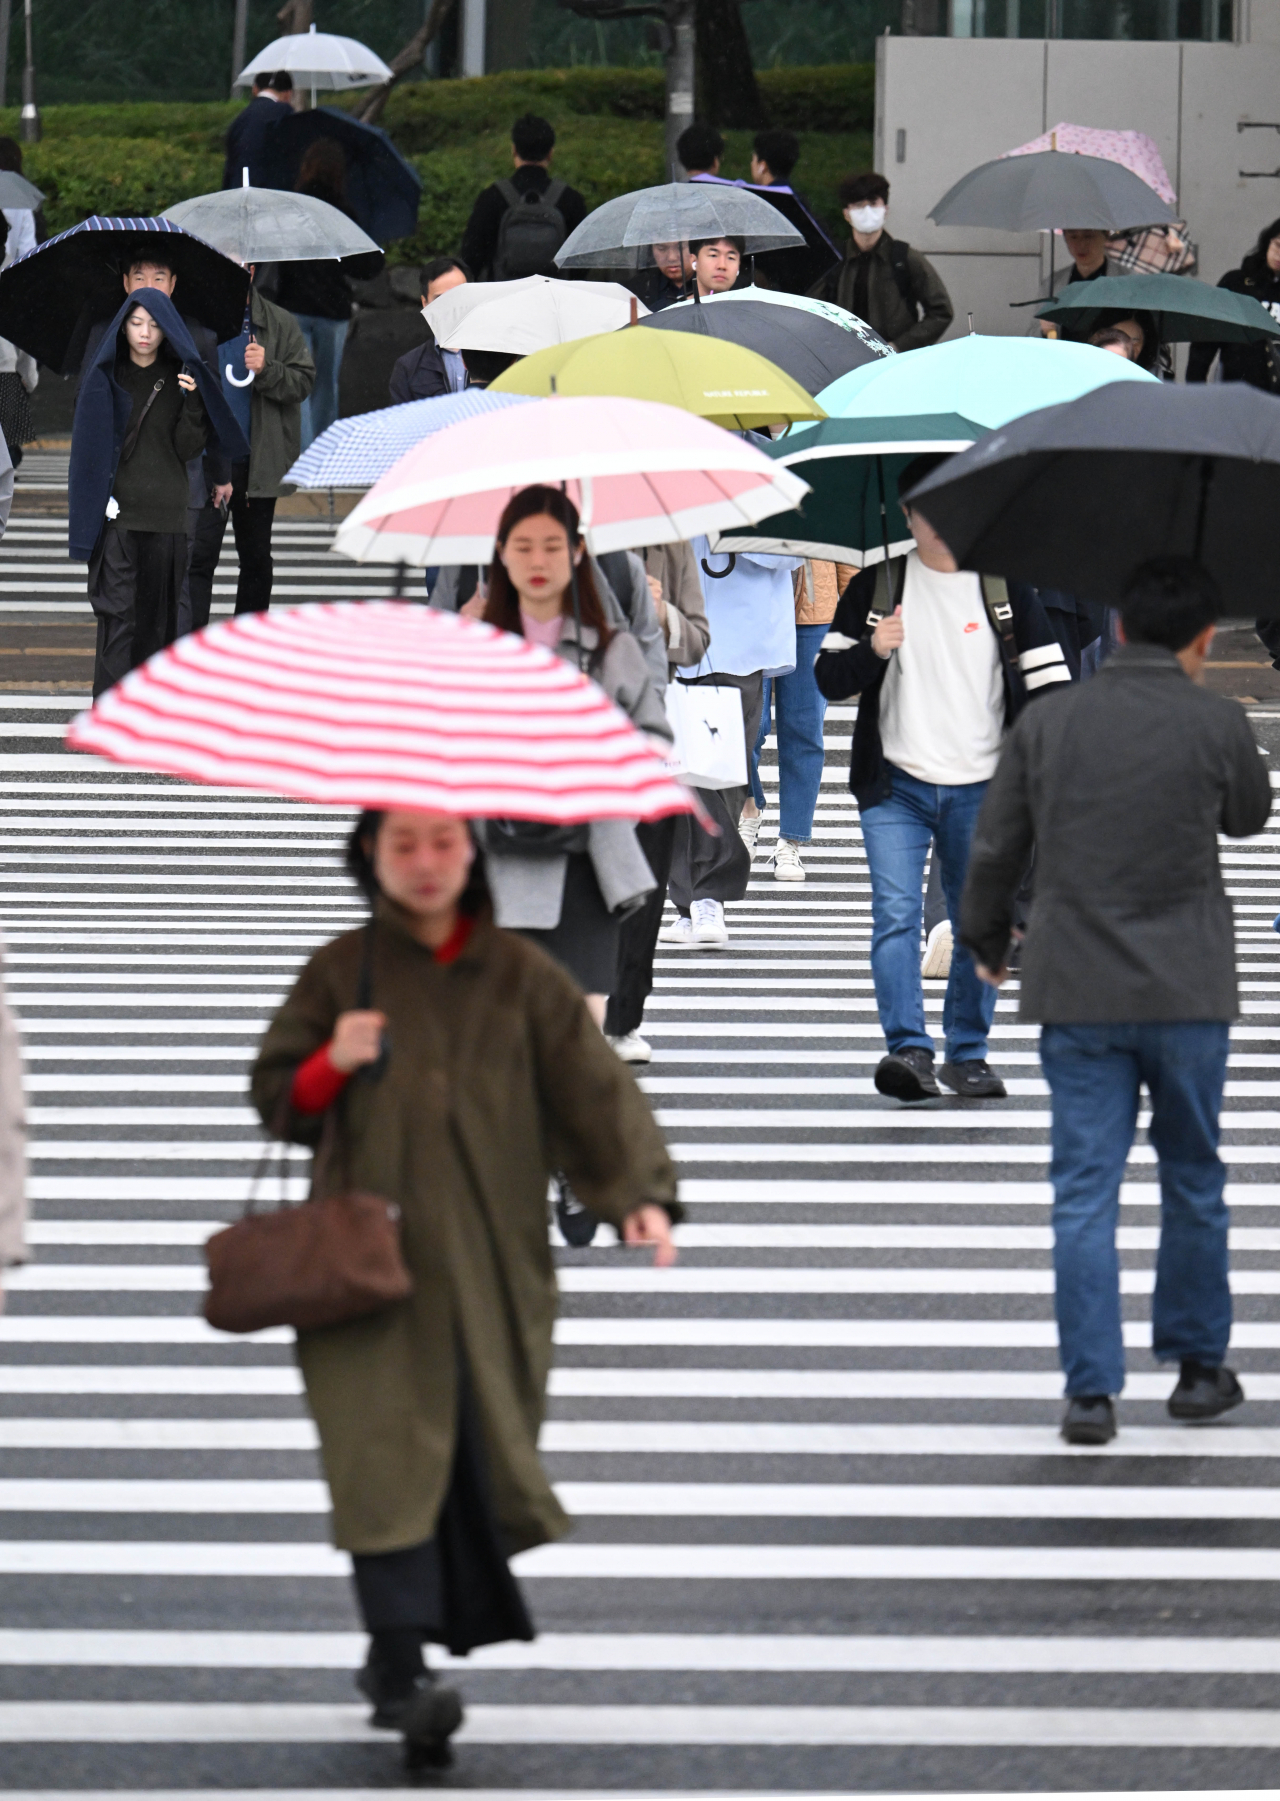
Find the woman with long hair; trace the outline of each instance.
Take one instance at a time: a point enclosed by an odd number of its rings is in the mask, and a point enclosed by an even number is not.
[[[607,621],[584,550],[576,508],[561,490],[536,485],[514,496],[501,517],[485,595],[461,609],[549,649],[588,674],[638,726],[667,749],[672,733],[639,645],[627,631],[614,631]],[[603,1029],[606,1001],[616,975],[620,919],[653,889],[655,880],[628,821],[607,821],[576,828],[530,827],[514,822],[487,822],[482,832],[498,922],[530,937],[566,967],[585,992],[592,1016]]]
[[[1280,392],[1280,358],[1273,347],[1278,341],[1271,338],[1262,343],[1240,344],[1194,343],[1190,348],[1186,378],[1189,383],[1207,381],[1215,357],[1220,357],[1221,380],[1245,382],[1272,393]],[[1239,267],[1223,274],[1217,285],[1232,292],[1248,294],[1262,303],[1275,319],[1280,320],[1280,218],[1262,228],[1252,251],[1243,258]]]
[[[535,1633],[506,1559],[563,1534],[569,1523],[537,1458],[557,1299],[546,1225],[550,1169],[563,1168],[594,1213],[614,1224],[626,1244],[654,1246],[657,1264],[674,1261],[675,1174],[646,1102],[591,1020],[578,988],[549,957],[493,924],[475,838],[465,821],[440,813],[365,812],[349,842],[349,866],[373,904],[370,924],[333,940],[312,956],[266,1034],[252,1076],[252,1101],[273,1136],[323,1149],[351,1188],[382,1196],[399,1207],[403,1253],[413,1284],[409,1298],[347,1324],[299,1333],[297,1351],[331,1496],[334,1544],[352,1553],[356,1597],[372,1643],[356,1683],[373,1704],[373,1723],[402,1733],[410,1765],[442,1764],[463,1713],[457,1693],[436,1683],[423,1661],[423,1642],[444,1643],[453,1653]]]
[[[353,307],[352,286],[339,261],[319,259],[281,264],[277,302],[294,315],[311,352],[316,368],[315,385],[302,404],[301,441],[303,450],[338,418],[340,370]],[[295,190],[319,199],[352,217],[347,196],[347,167],[343,147],[332,138],[319,138],[311,143],[301,161]]]

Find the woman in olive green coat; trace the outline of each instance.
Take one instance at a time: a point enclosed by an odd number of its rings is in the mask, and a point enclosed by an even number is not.
[[[375,900],[372,925],[334,940],[312,958],[266,1034],[253,1075],[253,1099],[269,1131],[314,1147],[328,1115],[342,1124],[326,1146],[346,1145],[345,1181],[399,1204],[410,1299],[352,1323],[299,1335],[298,1354],[331,1493],[335,1544],[352,1552],[358,1598],[373,1644],[359,1684],[375,1703],[375,1722],[403,1730],[413,1761],[442,1761],[462,1713],[456,1695],[434,1683],[421,1660],[424,1639],[459,1650],[533,1632],[505,1558],[562,1534],[569,1525],[536,1455],[558,1297],[547,1232],[548,1175],[562,1169],[588,1206],[631,1243],[656,1245],[655,1262],[674,1260],[675,1174],[645,1100],[594,1024],[574,982],[535,945],[491,925],[468,826],[448,816],[398,812],[363,816],[352,839],[352,868]]]

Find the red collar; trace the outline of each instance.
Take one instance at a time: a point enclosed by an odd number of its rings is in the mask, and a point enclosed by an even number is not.
[[[474,919],[466,915],[460,915],[455,929],[448,939],[433,952],[434,961],[441,965],[451,964],[460,956],[467,946],[475,924]]]

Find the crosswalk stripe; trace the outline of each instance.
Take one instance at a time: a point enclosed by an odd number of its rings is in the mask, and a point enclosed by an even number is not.
[[[611,1247],[567,1255],[543,1450],[578,1533],[517,1560],[536,1614],[553,1609],[556,1631],[450,1665],[470,1707],[458,1773],[478,1799],[700,1795],[820,1793],[834,1787],[976,1791],[995,1768],[1005,1790],[1096,1787],[1080,1748],[1103,1748],[1116,1790],[1151,1789],[1177,1769],[1257,1790],[1276,1737],[1267,1691],[1204,1687],[1205,1705],[1187,1707],[1187,1672],[1273,1681],[1280,1654],[1248,1587],[1279,1580],[1276,1400],[1280,1400],[1280,1071],[1279,832],[1230,848],[1223,862],[1236,906],[1247,1017],[1234,1033],[1225,1132],[1246,1410],[1213,1431],[1174,1426],[1162,1410],[1176,1373],[1152,1362],[1148,1300],[1160,1201],[1145,1133],[1130,1157],[1120,1224],[1131,1371],[1116,1442],[1092,1451],[1063,1444],[1050,1277],[1047,1091],[1014,988],[1002,995],[991,1043],[1011,1090],[1006,1102],[900,1110],[873,1091],[882,1042],[869,978],[870,890],[857,813],[844,787],[852,707],[828,716],[828,760],[804,885],[775,884],[776,754],[764,753],[769,814],[727,952],[660,951],[644,1027],[656,1054],[642,1077],[682,1167],[682,1261],[668,1278]],[[202,1239],[241,1206],[260,1141],[241,1078],[267,1019],[313,945],[363,917],[339,863],[348,815],[121,772],[61,750],[64,721],[87,697],[62,693],[0,699],[0,910],[32,1078],[34,1254],[0,1318],[0,1565],[23,1610],[0,1625],[0,1663],[30,1668],[0,1721],[30,1801],[128,1790],[144,1751],[148,1801],[198,1801],[216,1763],[220,1801],[351,1801],[400,1778],[394,1740],[370,1731],[347,1683],[363,1656],[342,1555],[324,1542],[327,1502],[286,1331],[229,1339],[198,1318]],[[377,590],[382,575],[328,562],[326,523],[278,531],[283,588]],[[0,544],[0,578],[30,593],[68,576],[60,521],[40,521]],[[1181,1582],[1198,1584],[1190,1636],[1153,1634],[1179,1614]],[[1125,1595],[1169,1596],[1132,1633]],[[149,1671],[145,1689],[98,1687],[116,1667]],[[1089,1635],[1086,1594],[1099,1599],[1115,1637]],[[821,1583],[822,1631],[807,1632],[807,1584]],[[85,617],[81,590],[42,603]],[[937,1029],[944,989],[929,984],[926,1016]],[[1153,1704],[1150,1675],[1180,1680]],[[1069,1706],[1043,1678],[1076,1683]],[[287,1191],[306,1193],[301,1159]]]

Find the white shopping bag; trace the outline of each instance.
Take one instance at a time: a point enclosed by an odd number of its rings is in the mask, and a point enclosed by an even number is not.
[[[674,750],[681,778],[690,785],[715,791],[747,784],[745,732],[741,692],[736,686],[697,683],[690,685],[674,679],[665,690],[666,713],[675,738]]]

